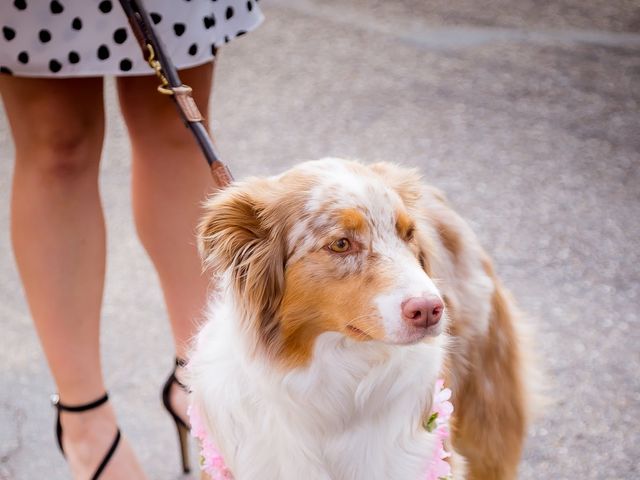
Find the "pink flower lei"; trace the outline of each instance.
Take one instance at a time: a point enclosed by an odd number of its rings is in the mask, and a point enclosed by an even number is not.
[[[208,435],[203,422],[197,410],[190,405],[188,411],[191,427],[191,435],[199,440],[201,449],[200,453],[201,465],[202,470],[210,476],[211,480],[233,480],[234,478],[230,470],[227,468],[223,458],[216,446]]]
[[[432,410],[429,416],[424,422],[423,426],[429,433],[435,433],[436,441],[432,459],[427,466],[425,480],[452,480],[450,464],[445,460],[452,455],[445,450],[445,441],[450,436],[449,421],[454,408],[450,401],[451,395],[451,389],[444,388],[444,380],[440,379],[436,382]],[[233,480],[234,476],[227,467],[220,452],[208,435],[203,422],[196,409],[190,406],[188,412],[191,425],[191,434],[200,441],[201,451],[201,469],[210,476],[211,480]]]
[[[452,455],[445,449],[445,440],[450,436],[449,422],[454,408],[450,401],[451,395],[451,389],[444,388],[444,380],[440,379],[436,382],[432,410],[430,415],[425,421],[423,425],[428,432],[434,432],[436,436],[436,443],[433,454],[433,457],[429,464],[426,477],[426,480],[450,480],[452,477],[450,464],[445,460]]]

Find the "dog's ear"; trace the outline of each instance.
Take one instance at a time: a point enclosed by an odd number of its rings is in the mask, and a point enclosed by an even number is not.
[[[268,180],[254,180],[229,187],[210,198],[206,204],[206,213],[198,228],[199,247],[206,266],[220,274],[227,272],[230,276],[233,292],[237,299],[237,304],[245,310],[245,319],[257,323],[257,333],[267,347],[274,339],[278,329],[276,315],[282,296],[284,284],[284,264],[286,260],[286,245],[285,222],[277,208],[278,203],[275,190]]]
[[[435,250],[433,240],[429,235],[428,231],[421,227],[429,214],[425,209],[424,196],[429,190],[437,199],[443,196],[439,193],[423,184],[421,173],[415,168],[409,168],[385,162],[380,162],[368,166],[372,171],[381,177],[385,184],[397,192],[411,216],[416,222],[417,228],[415,234],[416,244],[418,248],[417,254],[420,264],[430,278],[433,274],[433,255]]]
[[[385,162],[374,163],[368,166],[375,173],[380,176],[387,185],[395,190],[404,202],[408,209],[412,209],[418,206],[422,193],[423,187],[421,182],[422,178],[420,172],[414,168],[408,168]]]

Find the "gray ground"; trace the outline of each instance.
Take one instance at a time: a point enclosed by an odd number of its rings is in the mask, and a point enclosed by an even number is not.
[[[446,191],[453,204],[468,218],[495,259],[499,273],[537,324],[538,347],[556,403],[532,429],[521,471],[521,479],[640,479],[640,332],[638,314],[640,303],[640,115],[640,10],[635,0],[516,0],[402,0],[274,0],[263,4],[268,20],[259,30],[227,47],[219,63],[214,101],[214,125],[222,152],[237,176],[277,172],[301,160],[336,155],[419,165],[428,180]],[[110,240],[104,319],[103,349],[109,383],[122,425],[154,480],[178,478],[177,446],[171,423],[160,407],[157,390],[171,366],[169,332],[155,275],[135,237],[129,207],[129,158],[124,128],[108,86],[109,126],[101,179]],[[0,407],[0,478],[67,478],[65,464],[53,445],[53,413],[47,395],[54,390],[25,305],[10,248],[8,204],[13,151],[5,115],[0,115]]]

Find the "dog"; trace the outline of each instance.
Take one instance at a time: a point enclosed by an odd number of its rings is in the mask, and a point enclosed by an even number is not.
[[[453,479],[504,480],[516,478],[523,442],[534,405],[536,372],[528,352],[528,338],[522,317],[495,274],[490,261],[467,224],[449,206],[441,192],[423,184],[417,171],[386,163],[366,165],[353,161],[330,158],[301,164],[281,175],[238,182],[209,199],[199,230],[199,244],[206,266],[216,272],[217,288],[212,295],[206,324],[197,336],[188,367],[193,408],[199,411],[208,432],[236,480],[271,479],[413,480],[426,478],[425,467],[433,456],[435,437],[422,426],[431,409],[435,383],[441,375],[453,392],[454,409],[449,445]]]

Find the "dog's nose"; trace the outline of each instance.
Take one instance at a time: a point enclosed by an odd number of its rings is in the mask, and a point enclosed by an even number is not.
[[[440,321],[444,307],[442,300],[436,296],[430,296],[428,297],[412,297],[403,302],[401,308],[403,320],[411,326],[422,328],[426,328],[434,326]]]

